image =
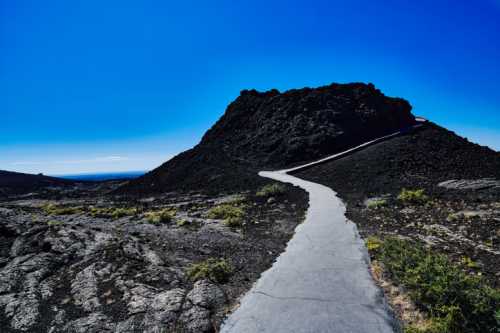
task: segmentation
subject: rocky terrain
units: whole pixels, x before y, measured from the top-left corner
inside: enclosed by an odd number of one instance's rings
[[[214,332],[225,314],[238,304],[238,299],[283,250],[305,211],[307,200],[305,193],[291,187],[271,187],[271,190],[210,197],[194,193],[183,195],[171,193],[131,202],[105,196],[83,196],[79,198],[54,200],[28,198],[0,202],[0,327],[2,332]]]
[[[352,84],[333,84],[315,89],[307,88],[290,90],[281,93],[276,90],[261,92],[250,90],[242,91],[240,96],[229,105],[225,113],[203,137],[200,143],[193,148],[180,154],[146,175],[130,182],[118,192],[128,194],[161,192],[166,190],[193,189],[216,192],[223,190],[247,189],[260,186],[263,180],[256,175],[258,171],[266,169],[275,169],[311,160],[340,151],[352,146],[386,134],[392,133],[415,123],[409,103],[403,99],[386,97],[371,84],[354,83]]]

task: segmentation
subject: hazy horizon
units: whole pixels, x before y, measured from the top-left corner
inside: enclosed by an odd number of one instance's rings
[[[416,3],[359,1],[354,3],[320,0],[313,3],[302,1],[247,2],[221,1],[216,6],[207,1],[180,3],[145,1],[70,2],[59,0],[47,1],[0,1],[0,115],[0,169],[29,173],[66,174],[151,170],[178,153],[195,145],[243,89],[267,90],[315,87],[332,83],[371,82],[386,95],[405,98],[413,105],[413,114],[425,117],[479,144],[500,151],[500,44],[494,42],[500,33],[500,1],[483,0],[472,3],[426,0]]]

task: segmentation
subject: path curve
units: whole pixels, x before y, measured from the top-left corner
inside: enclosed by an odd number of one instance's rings
[[[277,171],[262,171],[258,175],[281,182],[290,183],[303,189],[309,193],[309,207],[304,222],[297,227],[294,235],[283,252],[270,269],[264,272],[252,288],[242,299],[239,308],[227,318],[221,329],[221,333],[253,333],[257,332],[282,333],[372,333],[379,332],[386,333],[398,331],[398,324],[391,314],[381,291],[374,282],[369,272],[369,257],[355,224],[345,218],[346,207],[333,190],[323,185],[300,179],[289,174],[341,157],[368,146],[391,138],[405,131],[401,131],[366,143],[338,154],[294,168]]]

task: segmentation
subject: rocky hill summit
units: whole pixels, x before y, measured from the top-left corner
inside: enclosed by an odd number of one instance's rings
[[[411,112],[411,105],[404,99],[387,97],[371,84],[356,83],[342,84],[333,84],[317,88],[294,89],[281,93],[275,89],[265,92],[259,92],[255,90],[244,90],[237,99],[228,106],[226,112],[203,137],[200,143],[193,148],[178,155],[151,172],[120,189],[121,193],[137,193],[160,192],[174,190],[201,190],[214,191],[252,187],[263,182],[256,175],[257,171],[267,168],[279,168],[308,161],[334,153],[382,135],[391,133],[414,124],[415,119]]]

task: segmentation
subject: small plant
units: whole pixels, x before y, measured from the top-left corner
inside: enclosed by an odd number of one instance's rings
[[[243,223],[243,219],[240,217],[229,217],[224,220],[224,225],[231,228],[237,228],[241,227]]]
[[[449,222],[457,221],[459,218],[459,216],[458,215],[454,213],[449,213],[446,219]]]
[[[43,211],[48,215],[68,215],[77,214],[83,212],[83,209],[80,207],[69,207],[59,206],[52,204],[47,204],[43,206],[42,207]]]
[[[387,206],[387,200],[385,199],[375,199],[370,201],[369,201],[367,205],[367,208],[372,209],[376,209]]]
[[[209,258],[205,261],[193,264],[189,266],[186,272],[187,276],[193,281],[196,281],[202,279],[208,279],[214,282],[220,283],[224,283],[228,281],[231,274],[232,274],[233,270],[230,264],[226,260],[222,259]]]
[[[224,203],[226,204],[221,204],[213,207],[208,210],[207,215],[208,218],[217,219],[240,218],[243,217],[245,213],[244,212],[243,208],[239,207],[237,207],[228,203]]]
[[[461,263],[468,268],[474,269],[479,267],[478,263],[474,261],[469,257],[467,256],[463,256],[461,259]]]
[[[424,189],[411,190],[405,189],[403,188],[399,195],[398,196],[398,200],[399,200],[406,204],[422,204],[426,203],[429,199],[427,195],[424,194]]]
[[[55,220],[51,220],[47,222],[47,225],[50,227],[60,226],[64,224],[64,222]]]
[[[137,209],[132,207],[133,208],[117,208],[112,211],[111,216],[114,219],[116,219],[127,216],[132,216],[136,214],[137,214]]]
[[[177,219],[176,225],[179,227],[184,227],[189,225],[189,222],[185,219],[179,219],[178,221]]]
[[[89,214],[93,217],[118,219],[122,217],[135,215],[139,212],[137,208],[133,207],[110,207],[100,208],[91,206],[88,209]]]
[[[365,243],[368,250],[369,251],[375,251],[381,247],[382,245],[382,241],[377,237],[373,236],[369,236],[366,240]]]
[[[230,203],[224,203],[211,208],[207,213],[207,218],[218,219],[223,219],[226,226],[234,228],[240,227],[243,223],[243,219],[245,214],[244,206],[238,207]]]
[[[274,184],[270,184],[266,185],[259,190],[256,194],[257,197],[261,197],[266,198],[274,196],[278,196],[282,195],[286,192],[286,188],[282,185],[277,183],[272,183]]]
[[[147,221],[152,224],[168,223],[172,221],[175,217],[176,213],[176,209],[167,207],[159,211],[149,212],[145,214]]]

